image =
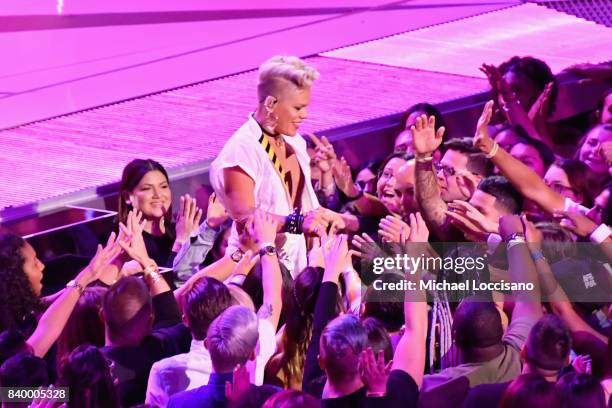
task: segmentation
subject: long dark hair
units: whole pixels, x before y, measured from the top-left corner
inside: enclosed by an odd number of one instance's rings
[[[553,163],[560,168],[566,173],[569,182],[573,190],[582,196],[583,200],[581,204],[587,207],[591,207],[595,193],[593,190],[593,186],[588,181],[589,170],[587,165],[582,161],[575,159],[564,159]]]
[[[160,171],[169,183],[169,177],[165,168],[157,161],[150,159],[134,159],[124,167],[120,184],[118,211],[118,220],[124,223],[126,222],[129,211],[133,209],[132,205],[126,203],[127,195],[132,192],[146,174],[151,171]],[[172,222],[172,205],[171,203],[164,217],[167,225]]]
[[[24,259],[20,251],[26,244],[25,240],[15,234],[9,233],[0,233],[0,331],[13,327],[22,328],[25,321],[34,314],[42,311],[44,307],[40,299],[35,293],[23,269],[24,263]]]
[[[81,345],[75,349],[63,363],[61,367],[60,374],[59,385],[69,387],[70,393],[70,400],[67,407],[81,407],[96,408],[117,407],[121,406],[118,393],[115,387],[108,363],[101,351],[96,347],[89,345]]]
[[[556,79],[549,66],[544,61],[530,56],[522,57],[515,56],[500,65],[498,69],[501,75],[504,75],[508,72],[513,72],[522,75],[531,81],[536,87],[540,94],[549,82],[553,82],[553,86],[550,94],[551,102],[547,115],[554,111],[558,85]],[[524,108],[529,111],[530,106]],[[495,99],[497,100],[497,94]]]
[[[66,324],[57,342],[57,362],[60,363],[75,349],[79,346],[85,344],[89,344],[100,347],[104,346],[105,339],[104,332],[104,324],[101,319],[99,314],[102,304],[102,300],[107,289],[100,286],[86,288]]]

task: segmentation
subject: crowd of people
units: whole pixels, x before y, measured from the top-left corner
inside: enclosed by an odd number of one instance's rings
[[[612,285],[609,264],[612,259],[612,88],[603,94],[597,109],[572,120],[552,121],[553,113],[561,108],[560,85],[545,62],[531,57],[514,57],[499,66],[481,66],[491,85],[492,100],[486,103],[472,135],[454,134],[436,107],[423,102],[407,109],[390,155],[350,164],[325,136],[298,135],[319,73],[297,57],[273,57],[260,67],[256,109],[229,140],[210,167],[210,193],[203,199],[194,192],[181,196],[177,211],[173,210],[171,182],[163,165],[151,159],[134,159],[122,171],[116,228],[82,271],[58,293],[41,297],[44,266],[28,241],[6,231],[0,235],[0,387],[69,387],[68,407],[425,407],[607,407],[612,389]],[[444,259],[461,256],[484,257],[484,267],[468,274],[446,267],[421,267],[409,272],[392,267],[375,277],[386,288],[415,283],[416,290],[378,292],[371,283],[374,258],[400,254],[417,258],[426,253]],[[418,285],[426,280],[486,283],[531,283],[531,290],[427,290]],[[612,78],[605,67],[574,67],[574,71],[588,76],[593,71],[603,85]],[[62,402],[38,400],[26,403],[3,402],[3,406],[58,407]]]

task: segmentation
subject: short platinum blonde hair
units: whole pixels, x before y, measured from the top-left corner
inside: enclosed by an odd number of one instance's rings
[[[239,364],[243,365],[253,354],[255,350],[259,335],[258,330],[258,319],[254,312],[243,306],[235,305],[230,307],[223,312],[213,321],[208,330],[206,340],[206,344],[211,356],[212,364],[216,371],[223,371],[232,370]]]
[[[333,379],[345,378],[358,375],[358,359],[359,355],[367,346],[368,339],[366,330],[360,320],[355,316],[350,314],[346,314],[337,317],[333,320],[329,322],[323,331],[321,337],[320,345],[324,352],[326,364],[326,371],[329,377]]]
[[[258,98],[260,103],[264,101],[267,96],[271,95],[277,97],[281,88],[288,82],[293,84],[299,88],[305,88],[310,87],[320,74],[315,68],[296,56],[274,56],[260,66],[259,70],[258,93]]]

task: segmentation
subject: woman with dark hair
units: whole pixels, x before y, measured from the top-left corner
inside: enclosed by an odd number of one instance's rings
[[[404,114],[401,121],[404,125],[404,129],[408,130],[416,124],[416,118],[424,114],[428,117],[433,116],[435,117],[435,125],[436,131],[442,126],[446,127],[445,122],[443,118],[441,113],[435,106],[428,103],[418,103],[408,108]],[[448,131],[444,133],[448,136]]]
[[[557,382],[556,389],[561,401],[560,407],[565,408],[574,408],[578,407],[593,408],[606,408],[605,392],[602,386],[594,376],[589,374],[571,372],[562,376]]]
[[[44,303],[40,298],[42,283],[44,264],[37,258],[36,253],[32,246],[19,236],[9,233],[0,233],[0,332],[13,327],[18,329],[28,336],[34,331],[39,315],[44,311]]]
[[[121,405],[118,392],[115,387],[109,364],[99,349],[90,345],[81,345],[71,352],[61,367],[58,385],[62,387],[69,387],[70,393],[70,398],[67,406],[70,407],[104,408],[109,407],[120,407]]]
[[[103,347],[105,343],[104,328],[104,324],[99,314],[106,288],[99,286],[92,286],[85,289],[63,330],[57,342],[57,367],[61,366],[62,361],[74,350],[79,346],[86,344]]]
[[[382,164],[382,160],[378,159],[376,160],[372,160],[363,165],[357,172],[355,179],[355,183],[364,193],[375,194],[376,190],[377,175]]]
[[[602,188],[610,178],[609,171],[611,167],[602,153],[602,145],[612,143],[612,124],[600,124],[590,129],[587,133],[580,145],[580,147],[576,154],[576,158],[586,164],[589,169],[589,176],[588,180],[596,191],[601,191]]]
[[[529,373],[521,375],[512,381],[504,393],[500,405],[501,408],[530,408],[557,407],[561,402],[556,392],[554,384],[548,381],[540,375],[535,373]]]
[[[594,193],[593,195],[592,187],[588,182],[588,174],[589,170],[587,165],[579,160],[571,159],[563,159],[556,162],[550,166],[544,177],[545,184],[554,191],[571,200],[586,207],[592,206]]]
[[[272,358],[266,368],[266,377],[269,382],[288,388],[301,390],[303,372],[306,353],[311,338],[315,304],[323,276],[323,267],[306,267],[293,281],[288,290],[283,292],[283,317],[285,321],[280,344],[281,352]],[[342,309],[341,298],[339,295],[337,305],[338,310]]]
[[[125,224],[129,211],[136,210],[140,212],[145,223],[143,233],[143,237],[149,256],[160,266],[174,268],[179,281],[184,282],[196,271],[210,249],[218,232],[217,229],[228,217],[212,216],[211,212],[218,212],[219,204],[214,195],[210,197],[207,214],[207,220],[200,226],[202,210],[197,207],[196,200],[188,195],[181,196],[181,201],[176,223],[173,222],[172,205],[172,196],[168,174],[165,168],[159,162],[149,159],[136,159],[125,165],[120,184],[118,214],[119,221]],[[199,230],[198,238],[194,240],[198,245],[192,245],[191,239],[192,233]]]

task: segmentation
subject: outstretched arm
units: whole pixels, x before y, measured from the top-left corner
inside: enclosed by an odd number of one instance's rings
[[[442,126],[436,133],[435,128],[435,116],[427,117],[425,115],[418,117],[414,126],[410,129],[413,135],[414,145],[416,156],[415,189],[417,202],[418,202],[424,219],[435,235],[442,240],[448,236],[450,226],[446,217],[447,205],[442,199],[433,166],[433,153],[441,144],[445,129]]]
[[[565,200],[563,196],[550,189],[544,182],[535,172],[518,160],[513,157],[492,140],[489,135],[487,127],[492,115],[493,101],[489,101],[485,106],[482,114],[478,122],[478,126],[474,138],[474,145],[490,157],[493,162],[501,172],[523,196],[535,202],[546,211],[551,213],[557,210],[563,210],[565,205]]]

